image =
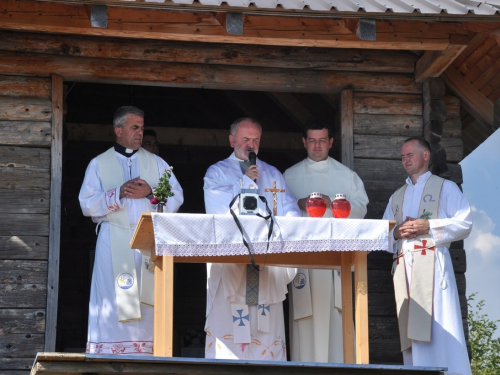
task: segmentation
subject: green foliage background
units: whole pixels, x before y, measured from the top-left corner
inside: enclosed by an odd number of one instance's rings
[[[482,314],[481,312],[485,304],[484,300],[479,301],[474,308],[470,305],[477,293],[473,293],[467,299],[469,310],[468,318],[469,336],[469,341],[471,346],[472,356],[471,367],[473,375],[500,375],[500,338],[492,338],[497,328],[497,324],[500,320],[493,321],[489,319],[487,314]]]

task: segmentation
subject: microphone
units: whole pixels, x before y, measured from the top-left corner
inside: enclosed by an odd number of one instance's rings
[[[252,152],[249,153],[249,159],[250,165],[256,165],[256,153],[252,151]]]
[[[248,157],[249,157],[250,166],[251,165],[256,165],[256,157],[257,157],[256,153],[252,151],[253,152],[250,152]],[[256,182],[256,180],[253,181]]]

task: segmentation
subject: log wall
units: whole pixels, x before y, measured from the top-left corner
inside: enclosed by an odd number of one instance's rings
[[[46,314],[49,220],[51,119],[50,79],[0,75],[0,180],[0,355],[0,373],[5,374],[19,374],[30,369],[36,353],[44,349],[45,318]]]
[[[367,218],[378,219],[382,217],[390,197],[394,191],[403,185],[407,176],[400,160],[400,150],[403,141],[410,137],[425,137],[431,144],[433,152],[433,172],[460,185],[462,181],[461,167],[457,163],[463,159],[463,145],[461,137],[460,104],[457,98],[445,95],[445,88],[440,79],[424,82],[422,94],[416,94],[369,92],[354,92],[353,102],[354,130],[354,160],[355,170],[363,180],[370,202],[368,208]],[[399,340],[391,272],[392,256],[387,253],[373,252],[368,256],[369,280],[369,295],[370,363],[386,363],[393,364],[402,363],[402,357],[399,351]],[[460,296],[464,328],[468,333],[465,273],[466,269],[466,256],[462,241],[451,244],[451,254]]]

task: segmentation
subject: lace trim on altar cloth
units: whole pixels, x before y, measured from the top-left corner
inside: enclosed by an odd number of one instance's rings
[[[120,342],[87,342],[86,354],[118,355],[133,354],[153,354],[153,341],[122,341]]]
[[[330,239],[328,240],[281,241],[279,242],[270,242],[268,251],[266,242],[254,243],[249,244],[251,250],[253,254],[304,252],[341,251],[353,251],[357,250],[370,251],[384,250],[387,249],[387,239],[346,239],[342,240]],[[157,241],[156,246],[156,252],[158,256],[177,256],[181,257],[194,256],[219,256],[248,255],[248,251],[242,243],[230,244],[231,243],[221,244],[169,244]]]

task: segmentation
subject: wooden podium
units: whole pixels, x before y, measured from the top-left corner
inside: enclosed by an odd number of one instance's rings
[[[340,251],[300,252],[281,254],[254,254],[256,264],[279,265],[313,268],[328,268],[341,269],[343,346],[344,363],[369,364],[368,309],[367,251]],[[172,357],[173,349],[173,282],[174,262],[193,263],[238,263],[245,264],[249,263],[249,255],[233,255],[229,256],[157,256],[156,261],[155,275],[154,356]],[[155,253],[155,238],[151,213],[144,213],[140,218],[131,242],[131,249],[150,250],[154,261]],[[351,275],[351,268],[354,267],[354,290],[356,338],[356,351],[354,351],[353,314],[353,287]],[[387,228],[389,232],[396,223],[389,220]]]

